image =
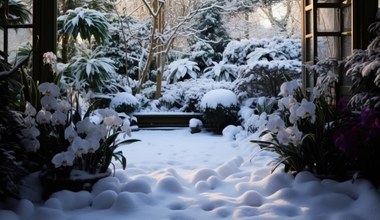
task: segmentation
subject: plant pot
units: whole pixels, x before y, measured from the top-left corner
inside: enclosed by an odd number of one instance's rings
[[[199,127],[190,127],[190,130],[191,134],[197,133],[201,132],[201,128]]]
[[[41,184],[44,190],[43,195],[43,199],[47,199],[52,193],[63,190],[67,190],[75,192],[82,191],[82,190],[91,191],[94,184],[99,180],[103,178],[107,177],[111,175],[111,169],[109,169],[103,173],[90,174],[84,171],[72,170],[70,177],[64,177],[57,175],[57,173],[50,169],[46,169],[41,172],[39,176]]]

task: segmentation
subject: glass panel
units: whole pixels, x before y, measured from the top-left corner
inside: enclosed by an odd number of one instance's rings
[[[312,33],[312,29],[313,25],[312,20],[312,11],[308,11],[307,13],[306,11],[306,34],[308,34]]]
[[[352,44],[351,46],[352,41],[352,37],[350,36],[344,36],[341,38],[342,44],[342,59],[343,59],[352,54]],[[344,86],[350,86],[352,83],[349,77],[346,77],[345,74],[342,74],[340,77],[340,84]]]
[[[340,18],[339,13],[340,15],[340,10],[335,8],[318,8],[317,11],[317,30],[320,32],[327,32],[340,31]]]
[[[352,37],[350,36],[344,36],[341,38],[342,44],[342,58],[344,58],[352,54],[352,44],[351,46],[352,41]]]
[[[319,0],[316,2],[321,3],[337,3],[341,1],[339,0]]]
[[[330,57],[340,57],[339,46],[339,37],[318,37],[317,40],[317,48],[318,48],[317,52],[317,56],[318,60],[321,60]]]
[[[13,29],[9,29],[9,39],[8,43],[9,47],[8,50],[9,52],[12,51],[16,50],[23,45],[28,42],[32,42],[32,31],[31,29],[27,29],[24,28],[20,29],[16,29],[18,30]]]
[[[351,7],[343,7],[342,10],[343,27],[343,30],[341,31],[351,31]]]
[[[314,59],[313,54],[312,39],[311,37],[310,39],[306,39],[306,45],[305,49],[306,57],[306,61],[313,61]]]
[[[0,51],[4,51],[4,47],[3,49],[4,45],[4,32],[1,28],[0,30]]]

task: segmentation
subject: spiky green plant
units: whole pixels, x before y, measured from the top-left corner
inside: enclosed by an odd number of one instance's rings
[[[28,22],[30,22],[31,14],[27,7],[27,6],[23,1],[19,0],[9,0],[8,5],[8,14],[6,14],[6,11],[4,6],[3,8],[4,3],[0,3],[0,29],[2,29],[2,25],[9,25],[24,24]]]
[[[83,8],[80,7],[73,10],[68,10],[65,14],[61,16],[57,19],[58,23],[58,35],[60,38],[65,37],[71,37],[76,40],[79,35],[83,40],[91,41],[91,39],[93,36],[96,42],[101,43],[105,41],[110,38],[109,31],[109,24],[107,20],[103,14],[95,10]]]
[[[77,84],[73,86],[78,87],[79,84],[83,89],[90,90],[97,92],[104,92],[116,89],[112,89],[112,85],[111,81],[115,79],[117,74],[115,70],[116,70],[112,60],[106,57],[103,57],[99,54],[95,52],[88,53],[90,54],[85,53],[81,56],[77,56],[73,58],[68,66],[63,73],[63,77],[67,79],[68,83]]]

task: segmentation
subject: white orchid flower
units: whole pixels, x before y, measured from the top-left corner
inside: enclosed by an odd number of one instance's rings
[[[78,136],[76,137],[75,137],[71,145],[71,149],[80,157],[83,155],[81,154],[86,154],[88,151],[90,144],[89,140],[83,139],[82,138]]]
[[[24,125],[28,128],[30,128],[36,126],[35,120],[32,116],[28,115],[28,116],[24,118]]]
[[[271,132],[276,133],[278,132],[285,127],[285,122],[277,115],[273,114],[269,116],[268,120],[267,127]]]
[[[99,149],[100,145],[99,139],[95,137],[87,137],[86,139],[89,143],[88,151],[89,153],[93,153],[97,150]]]
[[[53,108],[53,110],[57,109],[58,103],[55,97],[49,96],[43,96],[40,101],[42,107],[47,110],[52,110]]]
[[[286,128],[286,130],[285,130],[290,136],[291,144],[292,142],[295,146],[296,145],[300,144],[300,142],[302,138],[303,133],[300,131],[299,130],[297,126],[294,126]]]
[[[58,100],[58,104],[56,110],[58,111],[62,111],[60,112],[66,113],[71,109],[71,105],[68,101],[64,100]]]
[[[291,80],[293,81],[284,82],[280,87],[280,91],[279,95],[286,96],[293,95],[295,90],[296,89],[301,86],[297,80]]]
[[[281,129],[278,133],[277,135],[277,139],[280,144],[284,145],[288,145],[290,142],[291,138],[289,133],[288,132],[287,133],[285,129]]]
[[[108,116],[103,119],[103,123],[108,127],[115,128],[120,127],[122,125],[123,121],[119,116],[111,115],[112,116]]]
[[[35,116],[37,112],[36,111],[36,110],[31,103],[27,102],[25,108],[25,115],[30,116]]]
[[[103,139],[107,134],[107,130],[105,126],[103,125],[99,125],[97,126],[93,129],[91,130],[87,133],[86,134],[86,139],[89,138],[97,138],[100,142],[100,139]]]
[[[46,124],[50,123],[50,121],[52,116],[51,112],[47,111],[44,109],[41,110],[37,113],[36,118],[37,123],[42,124]]]
[[[76,125],[77,129],[77,133],[80,134],[85,134],[92,133],[90,132],[94,129],[97,129],[97,126],[93,123],[90,121],[89,117],[87,117],[82,120],[78,122],[77,123]]]
[[[57,168],[62,166],[66,167],[67,166],[72,166],[75,158],[75,154],[74,153],[70,151],[65,151],[67,152],[62,152],[57,154],[53,157],[51,161],[55,166]]]
[[[52,115],[51,121],[53,125],[65,125],[66,123],[67,115],[64,113],[59,111],[55,111]]]
[[[103,117],[103,119],[107,117],[114,116],[118,116],[118,113],[114,110],[109,108],[106,108],[102,109],[98,109],[97,112],[99,114]]]
[[[310,102],[305,99],[303,99],[300,106],[297,110],[296,112],[297,116],[302,118],[304,119],[309,117],[311,118],[311,122],[315,123],[315,113],[316,107],[314,103],[312,102]]]
[[[44,83],[43,83],[38,86],[38,90],[44,95],[46,96],[57,97],[59,95],[60,91],[58,86],[53,83],[46,82]]]
[[[70,142],[71,142],[75,139],[74,138],[78,136],[78,135],[75,130],[73,126],[72,125],[70,125],[67,127],[66,128],[64,132],[64,135],[65,139],[69,141]]]
[[[21,129],[21,133],[23,137],[33,139],[40,135],[40,130],[38,128],[34,127],[29,127],[31,128],[27,128]]]
[[[296,99],[292,96],[288,96],[281,98],[278,102],[278,106],[280,110],[290,109],[293,106],[297,103]]]

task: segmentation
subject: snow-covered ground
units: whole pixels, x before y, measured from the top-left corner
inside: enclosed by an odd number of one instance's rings
[[[272,174],[274,154],[261,150],[255,145],[249,142],[250,138],[238,141],[204,131],[200,133],[191,134],[188,128],[172,130],[141,130],[132,133],[132,137],[142,141],[121,147],[128,160],[128,168],[124,171],[117,167],[115,175],[101,180],[94,185],[92,192],[75,192],[63,191],[55,193],[46,201],[38,201],[37,197],[39,190],[35,182],[36,178],[32,174],[26,181],[28,185],[23,190],[24,199],[7,201],[7,206],[0,210],[0,219],[8,220],[19,219],[48,220],[112,220],[121,219],[148,220],[152,219],[163,220],[177,220],[250,219],[380,219],[380,194],[367,180],[337,182],[333,180],[320,180],[307,172],[303,172],[294,177],[278,169]]]

